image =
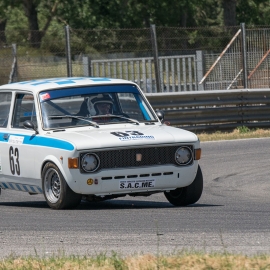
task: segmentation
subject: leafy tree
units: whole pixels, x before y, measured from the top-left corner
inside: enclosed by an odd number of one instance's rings
[[[150,24],[154,24],[158,27],[174,27],[179,28],[215,26],[236,26],[243,22],[249,25],[265,25],[270,23],[270,0],[161,0],[80,0],[0,0],[0,42],[6,43],[7,38],[13,41],[29,42],[31,46],[38,48],[43,45],[41,41],[45,39],[47,43],[52,35],[59,37],[59,32],[63,33],[63,25],[69,25],[72,30],[81,29],[87,30],[112,29],[149,28]],[[187,32],[190,37],[188,42],[196,43],[201,37],[193,31],[187,30]],[[78,44],[81,48],[86,37],[82,35],[77,38]],[[111,40],[119,38],[115,36],[115,32],[111,34]],[[6,36],[4,30],[9,29]],[[132,35],[131,33],[125,32],[125,35]],[[209,30],[210,35],[214,31]]]
[[[239,0],[237,4],[237,18],[238,22],[244,22],[248,25],[269,25],[270,23],[270,4],[269,0]]]
[[[137,28],[148,27],[152,24],[163,26],[194,27],[201,24],[205,25],[212,24],[220,24],[220,5],[217,5],[218,0],[172,0],[168,1],[162,0],[117,0],[113,1],[109,0],[88,0],[82,1],[79,6],[76,0],[65,0],[60,2],[58,10],[58,19],[68,25],[75,29],[89,29],[120,28]]]
[[[6,25],[4,25],[2,30],[4,31],[9,24],[9,20],[13,22],[10,28],[16,29],[23,28],[28,28],[28,40],[31,47],[39,48],[41,43],[42,38],[46,33],[54,16],[55,16],[57,10],[58,0],[4,0],[0,0],[2,1],[0,5],[1,10],[0,12],[6,11],[4,10],[9,10],[9,13],[4,13],[8,15],[6,15]],[[25,21],[21,16],[21,11],[22,9],[25,19],[26,17],[27,24],[21,23]],[[20,21],[18,21],[17,14],[20,14]],[[40,22],[40,18],[43,14],[43,20],[44,21]],[[44,26],[41,30],[40,25]],[[14,16],[8,16],[12,14]]]
[[[5,30],[8,18],[9,10],[10,9],[9,2],[8,0],[2,0],[0,3],[0,43],[6,44],[6,39]]]
[[[57,10],[58,0],[52,1],[54,0],[46,0],[48,1],[42,0],[23,0],[22,5],[24,9],[25,14],[28,20],[29,32],[29,41],[31,45],[32,46],[38,48],[40,47],[42,37],[44,36]],[[38,14],[38,13],[43,11],[47,16],[47,20],[45,21],[43,29],[40,29],[39,25]]]

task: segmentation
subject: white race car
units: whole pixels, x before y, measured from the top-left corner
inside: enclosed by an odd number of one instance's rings
[[[164,113],[160,111],[155,113],[142,91],[135,83],[125,80],[106,78],[78,78],[80,77],[44,79],[13,83],[0,86],[0,189],[9,189],[27,192],[31,194],[43,193],[49,206],[54,209],[74,208],[80,204],[81,200],[98,201],[120,197],[127,195],[134,196],[148,196],[155,193],[163,192],[170,203],[176,206],[184,206],[195,203],[200,199],[203,188],[203,177],[198,161],[201,155],[200,143],[198,137],[193,133],[188,131],[163,124]]]

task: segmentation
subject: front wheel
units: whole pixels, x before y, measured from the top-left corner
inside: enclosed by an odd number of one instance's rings
[[[169,202],[175,206],[185,206],[196,203],[200,198],[203,190],[203,177],[201,169],[199,165],[198,166],[197,173],[195,178],[194,180],[189,186],[181,188],[178,188],[169,192],[164,192],[165,196]]]
[[[76,193],[71,190],[57,166],[55,164],[48,162],[44,167],[42,174],[42,183],[43,193],[46,200],[49,206],[54,209],[68,209],[73,208],[79,205],[81,201],[82,195]]]

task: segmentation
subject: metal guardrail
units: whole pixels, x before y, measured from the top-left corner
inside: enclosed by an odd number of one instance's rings
[[[165,114],[165,121],[169,121],[171,125],[194,131],[210,131],[232,129],[240,126],[244,126],[256,128],[261,127],[270,127],[270,89],[241,89],[243,90],[205,91],[170,93],[146,94],[149,101],[155,110],[164,110]]]

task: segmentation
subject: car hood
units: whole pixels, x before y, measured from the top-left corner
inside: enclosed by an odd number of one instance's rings
[[[193,133],[185,130],[164,125],[142,125],[138,126],[130,125],[123,127],[115,126],[95,128],[90,127],[90,130],[80,129],[73,130],[71,129],[64,131],[51,133],[49,136],[72,143],[77,150],[104,148],[124,147],[160,144],[169,144],[182,142],[185,143],[189,143],[198,141],[197,136]]]

